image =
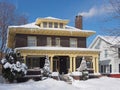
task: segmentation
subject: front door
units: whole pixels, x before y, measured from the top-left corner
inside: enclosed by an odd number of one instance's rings
[[[60,73],[61,74],[67,74],[68,73],[69,63],[68,56],[56,56],[58,57],[54,57],[53,64],[53,72],[57,72],[56,71]]]

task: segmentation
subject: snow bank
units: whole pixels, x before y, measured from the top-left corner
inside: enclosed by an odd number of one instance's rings
[[[103,78],[95,79],[90,79],[85,81],[81,81],[75,80],[72,85],[75,87],[80,88],[80,90],[120,90],[120,85],[119,87],[120,83],[120,79],[116,78],[115,78],[101,77]]]
[[[0,90],[80,90],[76,88],[71,85],[68,84],[63,81],[58,81],[51,79],[47,79],[45,80],[36,82],[32,80],[29,81],[25,83],[17,84],[0,84]]]
[[[116,78],[115,78],[101,77],[103,78],[91,79],[85,81],[73,80],[72,86],[71,84],[68,84],[63,81],[57,81],[53,79],[48,78],[48,79],[42,81],[38,81],[36,82],[32,80],[29,81],[25,83],[13,84],[0,84],[0,90],[120,90],[120,79]]]

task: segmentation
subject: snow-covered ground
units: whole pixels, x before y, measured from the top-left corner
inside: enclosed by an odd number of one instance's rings
[[[1,83],[0,86],[0,90],[120,90],[120,79],[116,78],[100,77],[102,78],[96,79],[91,79],[84,81],[80,81],[74,80],[72,84],[67,84],[66,82],[62,81],[57,81],[53,79],[49,79],[51,78],[41,81],[35,81],[31,80],[27,82],[23,83],[20,83],[16,84],[18,83],[12,84],[5,84]]]

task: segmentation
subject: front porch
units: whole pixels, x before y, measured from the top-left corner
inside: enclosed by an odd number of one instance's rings
[[[45,56],[48,56],[50,61],[50,68],[52,72],[56,72],[57,70],[61,75],[62,73],[66,74],[70,72],[75,72],[76,70],[80,65],[82,58],[83,57],[85,57],[86,63],[87,61],[87,66],[89,70],[93,70],[94,72],[92,73],[99,73],[98,70],[99,72],[98,61],[99,51],[95,50],[93,50],[85,48],[84,49],[82,48],[74,48],[56,47],[52,48],[54,47],[49,47],[49,49],[47,50],[48,47],[44,47],[40,48],[37,49],[33,47],[34,48],[19,48],[15,49],[18,51],[18,50],[20,51],[22,56],[24,57],[24,61],[27,65],[29,69],[42,68],[44,65]]]

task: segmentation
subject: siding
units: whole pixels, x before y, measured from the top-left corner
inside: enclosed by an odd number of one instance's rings
[[[47,37],[51,37],[52,39],[52,46],[55,46],[55,40],[56,38],[60,38],[60,43],[61,47],[70,47],[70,38],[77,38],[77,46],[82,48],[86,48],[86,37],[77,37],[63,36],[56,36],[42,35],[29,35],[21,34],[17,34],[15,38],[15,47],[26,47],[27,45],[27,37],[30,36],[36,36],[37,38],[37,46],[46,46],[47,44]]]

